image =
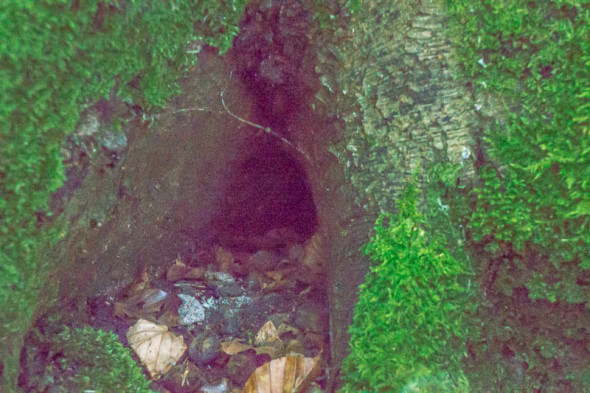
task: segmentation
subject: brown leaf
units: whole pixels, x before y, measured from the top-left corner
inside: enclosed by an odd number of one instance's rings
[[[184,279],[191,280],[197,280],[202,278],[205,276],[206,270],[205,268],[192,268],[184,275]]]
[[[321,352],[314,358],[306,358],[302,355],[291,355],[273,360],[257,368],[247,381],[241,393],[287,393],[304,392],[314,380],[318,377],[321,370]]]
[[[296,328],[290,325],[285,323],[281,323],[278,328],[277,331],[278,335],[280,336],[288,332],[290,332],[294,335],[297,336],[299,333],[299,329]]]
[[[288,342],[284,352],[286,355],[293,354],[303,354],[304,352],[304,348],[300,341],[297,340],[297,339],[293,339]]]
[[[268,284],[263,282],[262,287],[262,292],[266,294],[267,293],[275,292],[295,287],[295,282],[292,280],[282,280],[278,281],[274,281]]]
[[[128,296],[132,296],[141,291],[149,288],[150,284],[149,276],[145,267],[139,272],[139,273],[134,280],[123,292]]]
[[[323,245],[324,240],[320,232],[316,232],[305,246],[303,255],[301,258],[301,262],[302,268],[301,273],[298,278],[301,281],[309,284],[314,283],[318,283],[323,277],[325,271],[326,261]]]
[[[250,345],[241,343],[238,339],[233,339],[232,341],[228,342],[223,342],[221,343],[221,347],[222,351],[229,355],[235,355],[241,352],[247,351],[248,350],[253,348]]]
[[[114,307],[114,315],[120,318],[126,317],[135,318],[140,318],[148,316],[158,313],[169,296],[170,295],[166,292],[156,288],[148,288],[142,290],[121,302],[115,302]]]
[[[234,258],[232,253],[228,251],[223,249],[221,246],[216,249],[216,256],[215,254],[216,262],[219,266],[219,270],[226,273],[230,271],[232,266],[234,262]]]
[[[169,331],[167,326],[162,325],[158,325],[144,319],[139,319],[136,324],[129,328],[126,335],[130,345],[148,370],[152,379],[157,380],[171,368],[180,358],[187,348],[185,344],[182,336],[177,336],[173,333]]]
[[[190,268],[180,261],[178,259],[175,264],[171,265],[167,270],[166,275],[166,279],[170,282],[175,282],[182,279],[189,270],[190,272]]]
[[[115,302],[114,305],[114,315],[119,318],[133,318],[135,313],[131,311],[126,303],[119,302]]]
[[[263,325],[256,335],[254,341],[255,345],[262,345],[276,340],[281,341],[279,337],[278,331],[277,331],[273,322],[269,320]]]
[[[281,340],[278,340],[267,342],[260,346],[254,348],[257,354],[268,354],[272,360],[281,357],[284,353],[284,346]]]
[[[171,309],[166,309],[166,310],[157,320],[158,324],[165,325],[169,327],[173,327],[180,326],[183,324],[181,319],[178,313],[177,308],[169,308]]]

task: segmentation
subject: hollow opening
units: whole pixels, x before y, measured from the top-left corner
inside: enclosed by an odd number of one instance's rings
[[[217,244],[251,250],[269,248],[282,242],[302,242],[312,236],[317,226],[317,217],[316,210],[307,176],[303,167],[290,151],[286,150],[278,138],[259,133],[242,149],[243,153],[232,165],[229,177],[225,183],[223,197],[219,204],[218,213],[214,220],[213,228]]]

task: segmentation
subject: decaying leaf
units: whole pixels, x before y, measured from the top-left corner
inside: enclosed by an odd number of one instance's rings
[[[192,268],[185,265],[178,257],[174,264],[168,268],[166,275],[166,279],[170,282],[174,282],[185,279],[188,280],[197,280],[204,277],[206,269],[202,268]]]
[[[261,345],[254,348],[254,349],[258,355],[263,354],[268,354],[271,359],[276,359],[284,355],[284,346],[281,340],[275,340],[268,342],[264,343]]]
[[[226,250],[219,246],[216,250],[215,258],[221,272],[229,272],[234,263],[234,258],[232,253]]]
[[[180,358],[187,348],[185,344],[182,336],[177,336],[173,333],[169,331],[167,326],[162,325],[158,325],[144,319],[139,319],[136,324],[129,328],[126,335],[130,345],[149,372],[152,379],[157,380],[171,368]]]
[[[133,318],[141,318],[159,312],[165,301],[170,295],[166,292],[156,288],[145,288],[121,302],[115,302],[114,307],[114,315],[120,318],[126,317]]]
[[[222,342],[221,344],[221,348],[223,352],[229,355],[235,355],[241,352],[247,351],[248,350],[253,348],[250,345],[242,343],[237,339],[233,339],[232,341],[226,342]]]
[[[149,276],[145,267],[144,266],[137,275],[131,284],[130,284],[122,291],[125,296],[132,296],[138,293],[143,290],[147,289],[150,285],[150,281]]]
[[[254,343],[257,345],[262,345],[276,340],[281,341],[277,330],[272,321],[267,321],[261,328],[258,332],[255,337]]]
[[[290,325],[285,323],[281,323],[278,328],[277,331],[278,335],[280,336],[288,332],[289,332],[296,336],[299,334],[299,330],[296,328]]]
[[[228,389],[228,382],[224,377],[221,382],[219,384],[215,385],[205,385],[200,388],[200,392],[203,393],[226,393]]]
[[[304,352],[304,348],[300,341],[296,339],[291,339],[287,344],[285,350],[285,355],[294,354],[303,354]]]
[[[314,358],[306,358],[302,355],[291,355],[273,360],[257,368],[247,381],[241,393],[303,393],[318,376],[321,370],[321,352]]]
[[[296,281],[288,279],[290,280],[285,280],[273,281],[270,283],[263,283],[262,286],[262,292],[266,294],[268,293],[280,291],[296,287],[295,286],[295,282]]]
[[[182,325],[182,321],[178,313],[178,312],[177,308],[170,308],[172,309],[168,309],[159,317],[156,320],[158,324],[165,325],[169,327],[181,326]]]
[[[304,252],[301,258],[301,273],[298,279],[303,282],[308,284],[317,282],[322,278],[325,271],[326,259],[323,244],[323,235],[318,231],[308,242],[304,248]]]
[[[279,337],[278,331],[272,321],[267,321],[258,332],[255,337],[254,340],[256,347],[254,348],[257,354],[268,354],[273,360],[283,355],[284,346],[282,341]]]

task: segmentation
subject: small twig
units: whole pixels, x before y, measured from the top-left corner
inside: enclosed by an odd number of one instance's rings
[[[297,150],[300,154],[304,156],[309,162],[313,162],[308,154],[285,138],[273,131],[272,131],[270,127],[266,127],[249,121],[231,112],[227,106],[224,100],[224,95],[225,89],[223,89],[220,94],[222,104],[227,113],[231,116],[244,123],[256,128],[262,129],[267,133],[272,135],[282,140],[282,142],[286,144],[293,149]]]
[[[164,115],[168,115],[180,113],[196,111],[205,112],[210,111],[208,112],[213,112],[213,110],[208,108],[196,107],[192,108],[184,108],[171,111],[162,112],[162,113],[151,116],[155,119],[157,119]]]

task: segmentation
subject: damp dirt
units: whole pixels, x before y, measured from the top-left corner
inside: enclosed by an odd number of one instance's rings
[[[280,338],[306,356],[312,357],[324,351],[324,370],[330,361],[328,298],[324,251],[327,245],[320,239],[321,221],[316,204],[317,192],[310,178],[310,164],[297,142],[311,139],[311,101],[319,87],[314,49],[308,39],[314,16],[299,2],[274,1],[255,4],[247,9],[232,51],[222,59],[207,47],[199,55],[199,63],[181,83],[184,93],[172,100],[168,108],[149,123],[142,121],[134,109],[117,102],[115,111],[123,111],[129,119],[124,128],[125,144],[115,144],[108,138],[82,132],[80,138],[70,139],[64,150],[68,160],[68,181],[53,197],[53,206],[69,223],[72,229],[53,257],[64,261],[51,278],[60,284],[55,307],[38,320],[35,332],[57,330],[52,313],[59,314],[61,323],[75,327],[86,324],[118,334],[126,345],[125,332],[143,312],[141,303],[131,315],[115,315],[114,306],[128,299],[131,281],[144,273],[150,277],[150,288],[166,293],[166,304],[154,314],[146,315],[157,321],[167,309],[179,313],[170,329],[183,337],[190,348],[181,360],[184,368],[175,367],[169,374],[151,385],[157,391],[198,392],[203,386],[223,386],[228,393],[245,382],[242,364],[256,366],[288,352],[267,353],[251,351],[234,358],[216,348],[203,350],[202,342],[219,343],[237,338],[246,343],[268,321],[289,327]],[[42,367],[59,360],[42,350],[49,336],[30,335],[23,353],[21,386],[29,391],[58,391],[60,378],[55,367]],[[189,268],[203,269],[208,273],[197,279],[169,280],[169,268],[179,261]],[[188,368],[193,371],[190,388],[178,383]],[[96,107],[97,121],[108,125],[104,112],[105,102]],[[325,370],[317,382],[325,389],[327,376]],[[91,122],[93,114],[89,112],[85,122]],[[42,386],[39,381],[56,381]]]

